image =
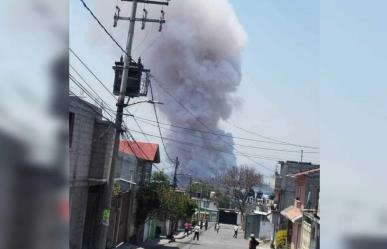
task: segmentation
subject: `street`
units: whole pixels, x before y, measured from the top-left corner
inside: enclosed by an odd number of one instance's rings
[[[210,248],[217,249],[241,249],[248,248],[248,241],[243,239],[243,234],[239,233],[237,239],[233,238],[233,226],[229,225],[222,224],[218,235],[212,226],[207,231],[201,232],[199,241],[195,241],[191,240],[186,245],[180,248],[189,249],[193,248],[198,249]],[[194,235],[189,235],[192,236]]]
[[[237,239],[233,238],[233,225],[228,225],[222,224],[218,235],[212,226],[206,231],[204,230],[200,235],[199,241],[192,241],[193,235],[192,233],[189,238],[185,238],[181,240],[177,240],[175,243],[171,243],[167,245],[159,246],[152,248],[169,248],[192,249],[248,249],[248,240],[243,239],[243,232],[240,232]],[[270,248],[269,244],[265,245],[261,245],[256,248]]]

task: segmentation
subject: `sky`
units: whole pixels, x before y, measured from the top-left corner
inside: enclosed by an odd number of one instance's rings
[[[271,1],[239,1],[231,0],[230,2],[247,36],[247,40],[242,55],[242,81],[235,95],[237,99],[236,108],[227,122],[222,122],[218,125],[235,136],[259,139],[261,138],[236,128],[233,125],[256,132],[262,135],[288,142],[297,144],[315,146],[319,146],[319,6],[318,1],[305,1],[301,3],[291,3]],[[113,77],[112,62],[119,57],[120,52],[99,27],[79,1],[73,0],[70,4],[70,47],[76,51],[107,85],[110,85]],[[278,164],[278,159],[285,160],[300,160],[301,148],[289,146],[274,146],[270,144],[245,142],[246,145],[295,150],[300,151],[290,153],[247,148],[243,148],[244,153],[275,158],[271,159],[254,158],[256,163],[241,155],[237,156],[237,164],[247,164],[256,168],[267,177],[272,176]],[[116,2],[112,1],[111,6],[105,2],[106,8],[111,8],[111,12],[107,11],[101,12],[99,17],[108,29],[121,44],[125,44],[126,33],[120,32],[112,28],[112,19]],[[134,48],[134,54],[147,49],[141,46],[141,42],[158,35],[157,28],[148,23],[146,32],[137,30],[135,35]],[[134,105],[130,110],[133,114],[154,119],[151,108],[145,104]],[[308,154],[308,149],[304,149],[303,161],[319,163],[319,153]],[[70,56],[72,64],[89,80],[95,82],[72,56]],[[114,100],[102,89],[99,94],[114,107]],[[144,125],[144,130],[154,134],[158,133],[156,127]],[[126,119],[130,128],[137,128],[131,119]],[[139,134],[134,134],[137,139],[146,141],[144,137]],[[121,3],[120,6],[123,10],[127,6]],[[166,14],[168,18],[168,7],[165,7]],[[160,168],[171,166],[166,163]],[[156,138],[152,138],[155,142],[161,142]],[[163,150],[160,155],[165,159]],[[125,28],[125,23],[118,24]]]

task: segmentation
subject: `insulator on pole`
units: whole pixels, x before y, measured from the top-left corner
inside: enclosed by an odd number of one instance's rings
[[[148,12],[144,7],[143,11],[143,15],[141,29],[143,30],[145,27],[147,16]]]
[[[116,27],[120,16],[120,9],[117,5],[116,7],[116,11],[114,15],[114,22],[113,27]]]
[[[162,26],[165,20],[164,17],[165,17],[165,13],[162,9],[161,11],[161,15],[160,19],[159,32],[163,31],[162,30]]]

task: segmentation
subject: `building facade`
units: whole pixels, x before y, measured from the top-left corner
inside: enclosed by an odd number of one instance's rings
[[[146,143],[138,141],[135,142],[126,140],[120,141],[118,158],[116,164],[115,181],[119,189],[119,193],[113,196],[107,245],[109,247],[114,247],[125,242],[135,242],[147,240],[149,236],[152,237],[155,225],[153,220],[149,220],[140,227],[136,227],[135,219],[137,208],[142,208],[137,206],[136,195],[140,188],[146,186],[151,180],[152,167],[153,163],[160,163],[159,147],[158,144]]]
[[[206,220],[206,219],[211,222],[216,222],[218,219],[218,211],[217,202],[213,200],[209,199],[193,197],[190,198],[195,201],[197,205],[197,208],[194,215],[194,218],[198,220]]]
[[[288,235],[288,241],[291,249],[314,249],[319,248],[319,218],[313,214],[317,214],[319,199],[319,186],[320,168],[310,169],[287,175],[287,177],[294,178],[295,182],[296,196],[293,204],[281,211],[281,215],[286,219]]]
[[[112,123],[102,118],[102,110],[78,97],[71,96],[69,104],[69,138],[70,180],[70,249],[87,249],[95,248],[95,244],[98,237],[98,233],[100,224],[100,216],[102,213],[102,207],[101,198],[109,176],[112,157],[114,135],[115,129]]]

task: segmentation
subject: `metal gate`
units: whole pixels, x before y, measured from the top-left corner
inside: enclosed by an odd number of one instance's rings
[[[261,217],[258,215],[248,215],[246,216],[245,233],[245,239],[247,239],[250,235],[251,234],[255,234],[256,238],[260,237],[259,236],[260,229],[260,225]]]

